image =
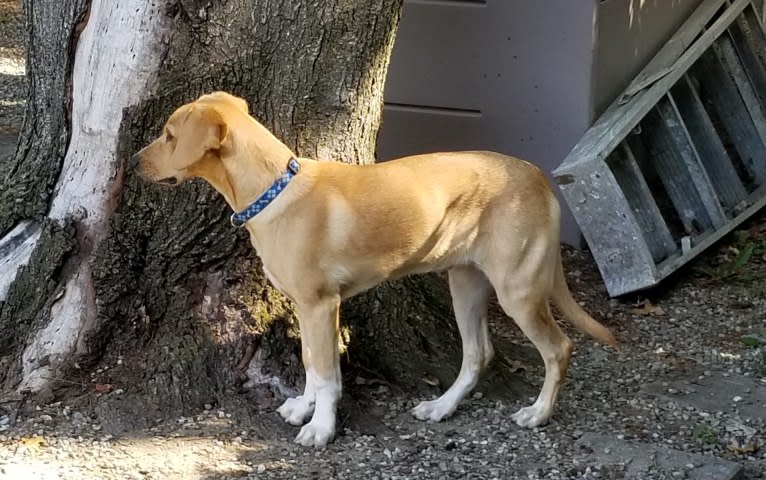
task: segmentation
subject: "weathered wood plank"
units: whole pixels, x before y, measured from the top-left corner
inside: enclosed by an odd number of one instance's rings
[[[759,28],[762,32],[766,33],[766,3],[762,0],[752,0],[752,9],[746,10],[746,18],[753,28]]]
[[[688,235],[695,236],[713,228],[713,222],[706,209],[683,157],[687,153],[679,150],[679,144],[664,117],[658,109],[649,113],[642,123],[642,129],[650,161],[653,165],[683,225],[685,231]],[[668,103],[668,99],[663,99],[661,103]]]
[[[610,168],[603,162],[593,162],[576,166],[571,175],[558,178],[561,189],[570,201],[569,205],[591,249],[610,295],[616,296],[653,284],[657,281],[655,265],[652,255],[645,241],[642,229],[638,223],[628,202]]]
[[[624,104],[629,98],[669,73],[678,59],[689,47],[705,26],[724,4],[726,0],[714,0],[702,3],[690,16],[679,29],[663,47],[650,61],[634,79],[625,90],[618,100],[611,106]]]
[[[751,193],[747,200],[748,207],[724,226],[707,235],[697,238],[694,245],[690,251],[683,255],[675,255],[667,259],[658,266],[658,281],[666,277],[685,264],[736,228],[740,224],[766,206],[766,185]],[[644,288],[650,286],[645,284]]]
[[[644,176],[629,146],[625,142],[613,152],[608,161],[612,171],[629,204],[655,262],[659,262],[677,250],[678,246],[674,242],[669,229],[654,199]]]
[[[765,43],[759,44],[756,40],[756,36],[763,37],[763,33],[760,28],[751,28],[746,18],[747,9],[728,30],[730,34],[735,48],[750,81],[753,86],[754,92],[758,98],[760,107],[766,110],[766,73],[764,61],[758,53],[758,49],[766,47]]]
[[[712,49],[703,54],[693,68],[694,73],[707,97],[711,102],[735,148],[740,158],[757,185],[762,185],[766,180],[766,165],[762,159],[766,158],[766,150],[756,129],[734,81],[719,59],[718,54]]]
[[[761,101],[737,53],[729,35],[723,35],[714,47],[714,50],[731,75],[743,100],[762,145],[766,146],[766,117],[761,107]],[[760,157],[758,160],[766,166],[766,157]]]
[[[566,174],[572,165],[597,159],[604,160],[664,95],[669,89],[730,25],[749,3],[749,0],[736,0],[703,34],[679,57],[669,72],[646,89],[635,94],[624,104],[611,107],[601,116],[572,150],[558,168],[554,171],[554,175]],[[716,0],[708,0],[702,5],[707,5]],[[679,31],[684,30],[686,23]]]
[[[749,82],[755,59],[766,73],[766,38],[749,0],[703,0],[698,10],[632,83],[626,91],[593,125],[553,173],[591,248],[610,294],[614,296],[652,286],[699,253],[754,212],[766,204],[766,166],[761,170],[757,159],[766,159],[766,141],[762,141],[750,116],[753,103],[760,108],[760,87]],[[755,22],[759,32],[751,41],[764,42],[751,59],[739,63],[739,71],[729,73],[721,62],[725,53],[729,61],[739,55],[727,30],[744,11],[748,26]],[[641,137],[640,144],[648,150],[649,170],[656,170],[665,192],[649,188],[639,166],[615,150],[634,129]],[[668,232],[661,241],[646,238],[652,215],[642,212],[652,202]],[[687,73],[703,84],[699,89],[684,78],[677,105],[670,89]],[[655,258],[661,245],[668,248],[667,235],[673,242],[673,252],[658,265]],[[720,52],[721,46],[712,47],[723,33],[729,41],[733,50]],[[688,247],[683,251],[674,244],[682,229],[689,235],[683,237]],[[743,88],[751,103],[749,112],[737,87]],[[720,70],[716,82],[707,63]],[[691,43],[688,48],[680,46],[684,37]],[[729,143],[737,149],[730,159]],[[727,222],[726,211],[737,217]],[[748,140],[757,139],[742,146],[744,133]],[[746,195],[747,189],[757,189],[751,196]],[[738,84],[732,76],[741,73]]]
[[[737,211],[746,197],[747,193],[716,130],[688,76],[684,76],[671,90],[671,94],[674,99],[680,115],[685,123],[689,136],[699,155],[700,160],[722,203],[727,211]]]
[[[663,100],[658,103],[657,108],[667,129],[675,143],[677,151],[681,158],[688,174],[714,227],[718,228],[726,223],[727,217],[721,203],[709,177],[700,160],[699,155],[691,139],[687,129],[671,94],[667,93],[667,101]]]

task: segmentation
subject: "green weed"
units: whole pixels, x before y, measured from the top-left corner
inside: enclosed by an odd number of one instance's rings
[[[713,444],[717,442],[717,436],[715,432],[709,425],[705,424],[698,424],[694,429],[693,434],[692,434],[695,441],[699,444]]]
[[[731,241],[719,250],[718,254],[713,258],[709,258],[707,262],[701,262],[695,266],[695,270],[717,281],[730,279],[736,276],[738,280],[747,281],[755,280],[752,275],[748,274],[745,267],[754,261],[766,260],[766,236],[759,230],[751,229],[749,230],[738,230],[733,232]]]
[[[752,349],[748,355],[752,360],[754,368],[756,374],[762,376],[766,376],[766,330],[764,330],[758,334],[752,334],[741,337],[741,342]]]

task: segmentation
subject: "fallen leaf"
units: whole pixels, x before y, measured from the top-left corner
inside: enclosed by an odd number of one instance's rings
[[[93,386],[96,393],[107,393],[111,392],[114,388],[114,385],[112,384],[95,383]]]
[[[41,447],[45,446],[45,439],[40,436],[35,436],[31,437],[21,437],[21,445],[31,450],[40,451]]]
[[[738,455],[742,455],[756,453],[759,449],[759,445],[754,441],[749,441],[742,444],[735,441],[727,446],[728,450]]]
[[[653,305],[649,300],[645,300],[635,308],[631,309],[630,313],[638,315],[649,316],[664,316],[666,311],[659,306]]]

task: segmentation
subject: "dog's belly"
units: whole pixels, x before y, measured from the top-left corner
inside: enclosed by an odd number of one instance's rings
[[[348,298],[367,290],[385,281],[398,279],[409,275],[443,271],[459,265],[475,264],[476,254],[474,235],[462,235],[460,241],[456,241],[452,236],[442,237],[426,244],[420,249],[413,253],[397,252],[376,257],[372,255],[363,262],[347,265],[336,265],[330,266],[325,269],[327,276],[337,281],[341,291],[342,298]]]

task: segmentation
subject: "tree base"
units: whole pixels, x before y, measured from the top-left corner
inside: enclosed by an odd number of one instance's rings
[[[88,401],[107,433],[115,435],[152,426],[158,421],[196,415],[207,407],[233,412],[255,425],[280,420],[273,412],[287,397],[301,393],[304,381],[298,333],[290,303],[256,274],[260,266],[253,255],[248,261],[226,266],[223,272],[189,282],[190,290],[176,293],[177,302],[187,305],[192,297],[196,315],[175,321],[167,320],[154,326],[150,318],[143,324],[134,323],[115,329],[110,347],[98,358],[80,359],[83,370],[69,372],[68,378],[78,378],[87,389],[82,399]],[[369,387],[383,385],[398,395],[411,398],[412,405],[442,393],[456,378],[461,360],[461,344],[450,306],[449,292],[443,275],[425,275],[386,283],[343,304],[342,317],[348,346],[343,358],[344,396],[340,406],[340,419],[358,427],[368,421],[360,408],[368,408]],[[517,346],[500,335],[493,335],[497,355],[475,388],[485,396],[507,401],[536,395],[536,388],[524,381],[518,370],[541,363],[534,348]],[[52,396],[72,398],[71,382],[62,382]],[[292,428],[285,425],[277,431],[294,436]],[[507,318],[495,311],[491,318],[506,322]]]

